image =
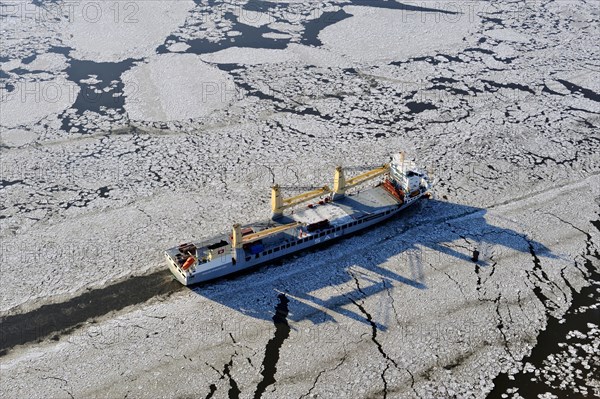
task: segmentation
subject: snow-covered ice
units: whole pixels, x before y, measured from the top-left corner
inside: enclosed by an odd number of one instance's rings
[[[20,126],[36,123],[47,116],[59,114],[73,104],[80,90],[76,82],[69,81],[63,74],[57,75],[46,74],[41,78],[29,74],[21,76],[19,80],[15,83],[11,92],[3,90],[0,99],[0,105],[2,116],[0,124],[3,128]]]
[[[426,13],[378,8],[349,6],[344,8],[352,17],[327,27],[319,34],[319,38],[323,43],[325,47],[350,59],[363,62],[384,61],[392,61],[426,55],[436,52],[443,52],[452,53],[461,48],[463,43],[463,39],[475,30],[479,24],[478,18],[471,17],[461,14],[441,14],[437,12],[429,18]]]
[[[407,397],[522,397],[578,395],[598,396],[598,323],[588,317],[598,310],[593,283],[597,284],[600,192],[598,47],[600,43],[597,4],[583,0],[404,4],[396,1],[237,1],[57,2],[18,1],[0,5],[0,146],[0,245],[1,389],[3,397],[229,397]],[[189,290],[173,283],[160,253],[166,247],[228,231],[233,223],[263,219],[269,216],[269,186],[280,182],[290,194],[331,183],[335,165],[345,165],[351,175],[386,161],[390,152],[402,149],[437,176],[436,199],[365,233],[247,274]]]
[[[58,27],[66,45],[74,49],[72,56],[81,59],[100,61],[118,61],[128,58],[140,58],[152,55],[155,48],[163,42],[166,36],[184,22],[188,13],[194,6],[194,2],[190,0],[179,0],[175,2],[165,1],[100,2],[90,1],[82,1],[67,3],[69,12]]]
[[[192,54],[167,54],[148,58],[147,62],[139,65],[124,73],[123,80],[125,84],[124,93],[126,97],[125,108],[131,119],[151,121],[164,121],[188,119],[206,115],[214,110],[224,108],[237,97],[237,90],[229,75],[202,61],[199,56]]]

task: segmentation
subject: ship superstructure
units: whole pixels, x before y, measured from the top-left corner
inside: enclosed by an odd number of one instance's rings
[[[214,279],[253,267],[359,231],[389,218],[415,203],[421,198],[430,196],[431,183],[430,178],[424,170],[417,168],[413,162],[405,161],[403,152],[392,156],[391,162],[352,178],[347,178],[342,167],[336,167],[333,190],[327,186],[289,198],[283,198],[279,185],[271,188],[271,220],[243,225],[235,224],[230,234],[224,234],[202,242],[189,242],[167,250],[165,254],[170,270],[182,284],[189,285]],[[357,192],[349,193],[350,189],[374,179],[380,179],[377,185]],[[292,208],[291,212],[284,212]]]

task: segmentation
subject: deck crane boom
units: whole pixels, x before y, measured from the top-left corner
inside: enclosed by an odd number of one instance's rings
[[[287,224],[274,227],[246,235],[242,235],[241,226],[237,224],[233,226],[232,247],[237,249],[242,248],[244,244],[248,244],[262,239],[271,235],[273,235],[292,228],[305,224],[300,222],[295,222]]]
[[[375,178],[389,172],[390,166],[389,164],[385,164],[379,168],[374,169],[349,179],[345,178],[343,170],[341,166],[336,167],[334,185],[334,195],[338,197],[345,195],[346,190],[353,187]]]
[[[292,197],[288,198],[282,198],[279,184],[272,187],[271,203],[272,207],[272,219],[280,218],[283,214],[283,210],[318,197],[331,193],[331,189],[327,186]]]

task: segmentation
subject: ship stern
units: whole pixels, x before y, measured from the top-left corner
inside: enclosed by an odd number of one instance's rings
[[[168,250],[164,252],[165,258],[169,267],[169,269],[175,278],[182,284],[186,286],[190,284],[189,280],[189,276],[187,272],[181,269],[181,268],[171,256]]]

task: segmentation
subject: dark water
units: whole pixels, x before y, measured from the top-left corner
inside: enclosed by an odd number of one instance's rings
[[[404,105],[408,107],[411,113],[419,113],[423,112],[427,110],[433,110],[438,108],[434,105],[430,103],[420,102],[409,102]]]
[[[106,109],[112,109],[121,113],[125,113],[124,106],[125,98],[123,95],[124,83],[121,78],[121,75],[132,67],[137,60],[132,59],[128,59],[118,62],[99,62],[71,59],[69,61],[69,65],[66,70],[69,80],[78,83],[81,89],[72,107],[76,110],[76,115],[82,115],[86,111],[90,111],[95,112],[101,115],[107,115]],[[67,131],[72,127],[72,121],[68,114],[64,114],[62,128]],[[86,83],[82,83],[79,81],[87,79],[92,75],[97,75],[97,78],[100,82],[92,84]],[[97,94],[96,89],[102,91]],[[115,98],[114,94],[120,95]],[[110,83],[115,80],[117,83]]]
[[[594,91],[577,85],[562,79],[557,79],[557,81],[564,85],[571,93],[576,94],[581,94],[585,98],[589,99],[596,102],[600,102],[600,94]]]
[[[322,42],[317,37],[324,28],[351,17],[352,15],[341,9],[337,11],[325,12],[318,18],[304,23],[304,32],[302,36],[301,44],[318,47],[322,45]]]
[[[262,379],[259,383],[254,394],[254,399],[261,398],[267,387],[276,382],[275,375],[277,371],[277,365],[280,355],[280,350],[284,342],[290,335],[291,329],[288,323],[287,318],[289,312],[288,307],[289,300],[285,294],[279,294],[278,297],[279,302],[276,306],[275,310],[275,314],[272,318],[275,326],[275,331],[274,335],[268,342],[266,346],[265,355],[262,365]]]
[[[9,349],[15,346],[38,341],[51,337],[57,341],[61,335],[69,333],[85,322],[113,311],[122,309],[127,306],[144,302],[153,297],[171,293],[183,288],[178,282],[174,281],[168,269],[144,276],[133,277],[121,282],[99,289],[92,290],[65,302],[45,305],[29,312],[7,316],[0,318],[1,331],[0,336],[0,356],[6,354]]]
[[[540,370],[544,367],[543,362],[552,354],[557,354],[567,350],[560,347],[560,343],[572,344],[576,343],[587,344],[586,340],[577,338],[566,338],[570,331],[577,330],[585,334],[590,330],[587,323],[600,324],[600,308],[593,309],[589,306],[600,304],[600,273],[599,269],[600,255],[597,250],[593,248],[592,237],[589,233],[585,233],[587,238],[583,264],[589,285],[577,292],[568,284],[572,297],[572,302],[564,317],[563,323],[557,318],[548,314],[548,322],[546,328],[538,335],[537,342],[530,355],[522,360],[522,364],[531,363],[536,369]],[[559,388],[560,379],[549,384],[542,377],[536,378],[533,372],[520,371],[510,379],[508,374],[503,373],[494,378],[494,390],[488,395],[488,399],[502,398],[508,389],[517,388],[520,395],[526,398],[535,398],[542,394],[549,392],[560,398],[580,398],[585,397],[579,392],[575,392],[570,385],[565,389]],[[578,387],[587,386],[588,397],[593,397],[594,388],[587,385],[586,377],[600,377],[600,365],[591,360],[591,367],[588,371],[578,362],[571,364],[582,374],[575,374],[574,382]],[[600,220],[591,222],[600,232]],[[586,355],[579,347],[576,357],[583,357]],[[546,300],[537,292],[539,299],[546,305]]]
[[[234,24],[231,30],[241,32],[241,35],[223,38],[222,40],[216,42],[205,39],[199,39],[185,40],[184,42],[191,47],[184,52],[196,54],[205,54],[220,51],[232,47],[258,48],[279,49],[283,49],[287,47],[290,39],[275,39],[263,37],[263,34],[270,33],[280,33],[279,31],[269,28],[265,25],[259,27],[238,23],[236,16],[232,13],[226,13],[223,18],[230,21]],[[157,53],[161,54],[170,53],[166,43],[157,48]],[[172,40],[179,42],[184,40],[174,35],[170,35],[166,40],[167,42]]]

